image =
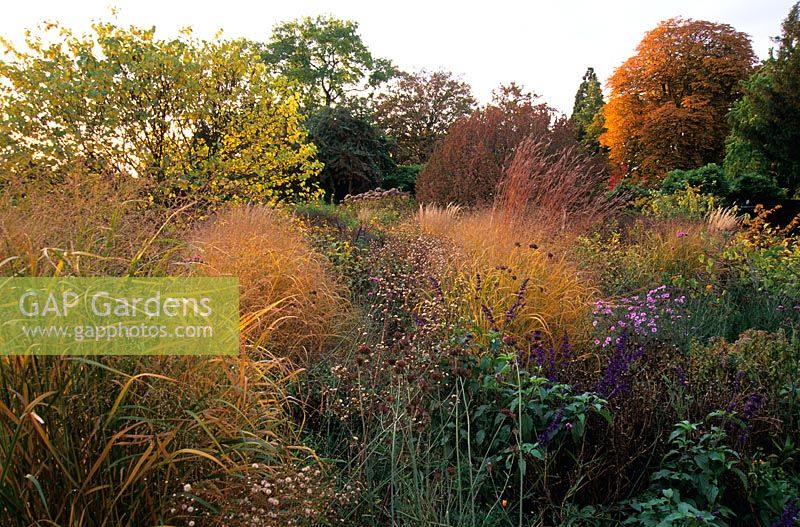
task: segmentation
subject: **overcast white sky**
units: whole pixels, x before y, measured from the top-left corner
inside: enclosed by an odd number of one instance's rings
[[[44,20],[57,20],[74,29],[87,29],[92,20],[110,18],[110,5],[119,8],[117,22],[123,25],[156,26],[160,36],[172,36],[182,27],[193,26],[197,37],[210,37],[221,28],[224,36],[267,41],[275,23],[307,15],[327,14],[357,21],[362,37],[373,53],[390,59],[403,70],[444,68],[464,76],[481,102],[487,101],[493,88],[512,80],[541,95],[546,102],[567,113],[571,112],[575,91],[586,68],[593,65],[603,83],[617,65],[631,55],[645,32],[664,19],[676,16],[727,23],[751,36],[756,54],[764,59],[794,0],[599,0],[525,1],[493,0],[486,2],[419,0],[400,1],[312,0],[253,1],[235,0],[203,1],[135,0],[32,0],[4,3],[0,17],[0,34],[18,42],[24,30]]]

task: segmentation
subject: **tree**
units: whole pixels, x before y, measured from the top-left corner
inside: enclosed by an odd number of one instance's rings
[[[314,18],[307,17],[278,25],[274,28],[270,42],[263,49],[262,60],[288,79],[296,82],[303,95],[304,105],[308,108],[321,105],[330,106],[342,102],[352,94],[376,87],[393,76],[394,69],[388,60],[374,57],[361,39],[356,22],[319,16]]]
[[[384,176],[394,171],[395,165],[389,155],[387,140],[368,121],[352,114],[346,107],[322,107],[308,120],[309,138],[317,147],[318,158],[324,165],[321,176],[323,189],[338,201],[348,194],[357,194],[379,186]]]
[[[182,194],[194,194],[209,200],[256,200],[270,202],[317,195],[312,183],[321,167],[314,157],[314,146],[306,143],[297,100],[285,82],[268,75],[255,46],[247,41],[197,41],[187,33],[173,40],[156,40],[153,29],[123,29],[104,23],[93,25],[94,34],[79,37],[53,23],[46,28],[59,34],[50,45],[40,36],[29,35],[26,50],[11,48],[11,59],[0,63],[3,90],[0,117],[0,166],[3,178],[58,180],[73,170],[87,170],[115,177],[134,177],[153,182],[157,198],[167,200]]]
[[[730,128],[725,117],[740,92],[740,82],[751,73],[755,59],[748,36],[727,25],[681,18],[673,18],[660,23],[656,28],[647,33],[637,48],[637,53],[617,68],[607,83],[612,91],[604,112],[606,130],[600,137],[601,144],[609,148],[609,158],[619,172],[656,185],[668,170],[697,168],[711,162],[720,162],[723,156],[724,140]]]
[[[401,164],[413,164],[424,163],[430,155],[435,144],[456,120],[469,114],[476,103],[468,84],[453,77],[452,73],[442,70],[431,72],[423,70],[415,74],[403,73],[398,76],[385,93],[378,97],[375,109],[375,118],[377,122],[396,143],[395,160]]]
[[[787,189],[792,195],[800,189],[800,109],[800,3],[795,3],[782,25],[782,36],[775,40],[780,44],[777,53],[771,52],[770,57],[743,85],[744,95],[734,106],[729,116],[732,128],[726,144],[725,170],[735,181],[750,174],[772,179],[775,187]]]
[[[478,205],[492,203],[497,186],[517,146],[524,139],[547,140],[549,151],[556,151],[575,144],[574,133],[566,119],[558,118],[553,110],[544,103],[535,103],[537,96],[525,92],[516,84],[500,87],[494,94],[492,104],[476,110],[469,116],[459,120],[452,126],[443,140],[437,143],[430,158],[417,178],[417,196],[420,201],[444,204],[451,202],[467,205]]]
[[[576,131],[578,140],[590,153],[596,153],[600,151],[599,137],[604,129],[603,109],[605,104],[600,83],[593,68],[589,67],[583,77],[580,85],[576,94],[572,113],[570,120]]]

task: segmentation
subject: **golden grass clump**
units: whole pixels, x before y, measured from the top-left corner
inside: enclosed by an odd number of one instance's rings
[[[452,228],[453,224],[460,215],[462,210],[460,206],[451,203],[444,207],[432,203],[428,204],[420,204],[417,217],[420,228],[424,234],[441,235],[446,233]]]
[[[246,341],[257,346],[265,346],[276,355],[297,359],[320,354],[336,335],[346,309],[346,291],[336,281],[324,258],[310,247],[295,224],[276,210],[260,205],[230,207],[199,226],[190,236],[191,256],[196,274],[212,276],[237,276],[240,284],[240,308]]]
[[[62,181],[37,185],[30,183],[20,186],[9,183],[0,196],[0,275],[47,276],[70,275],[81,276],[141,274],[167,263],[176,247],[165,234],[175,225],[174,212],[154,205],[148,201],[146,184],[142,181],[83,171],[76,171],[66,175]]]
[[[0,517],[0,525],[56,524],[71,527],[93,523],[99,525],[156,525],[167,513],[168,501],[187,484],[202,481],[219,486],[235,485],[244,473],[254,472],[253,459],[260,460],[259,472],[274,470],[296,459],[291,447],[297,438],[284,385],[299,371],[281,360],[253,361],[244,356],[229,358],[181,357],[123,357],[91,359],[80,357],[5,357],[0,363],[0,374],[7,389],[0,398],[0,440],[5,447],[0,469],[5,481]]]
[[[450,241],[455,248],[443,285],[451,299],[450,303],[465,319],[475,321],[485,333],[494,330],[510,336],[525,338],[538,331],[555,342],[567,334],[571,338],[581,338],[586,330],[595,290],[585,282],[576,268],[567,261],[561,248],[561,242],[533,224],[518,224],[512,229],[491,210],[483,210],[461,217],[434,222],[435,228],[428,231],[439,237]]]
[[[737,216],[736,211],[734,207],[720,207],[708,212],[705,217],[708,226],[708,230],[713,233],[723,233],[736,231],[738,229],[741,222],[741,218]]]
[[[633,235],[632,245],[638,246],[638,253],[635,259],[648,275],[653,276],[664,274],[674,277],[692,277],[705,272],[708,259],[714,259],[719,253],[723,244],[717,233],[712,233],[704,222],[687,219],[674,218],[655,221],[647,225],[641,225]]]

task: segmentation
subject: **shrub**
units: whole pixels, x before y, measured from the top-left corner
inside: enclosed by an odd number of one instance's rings
[[[723,242],[721,236],[709,234],[702,222],[678,218],[668,219],[641,219],[622,229],[613,229],[609,232],[599,232],[577,237],[572,251],[574,260],[594,278],[594,283],[610,296],[625,295],[646,288],[654,288],[664,284],[683,286],[688,283],[696,283],[711,279],[718,271],[708,263],[720,258]]]
[[[765,175],[754,173],[745,173],[733,179],[731,185],[731,193],[732,197],[741,202],[747,201],[756,202],[763,200],[768,200],[778,198],[784,198],[788,195],[786,189],[779,187],[775,180],[771,177]]]
[[[696,385],[698,399],[707,405],[721,408],[742,409],[744,401],[755,392],[762,396],[761,409],[763,414],[779,418],[774,421],[766,419],[759,425],[774,434],[782,432],[795,436],[800,417],[800,402],[796,398],[800,388],[795,374],[800,366],[800,346],[782,331],[774,333],[751,329],[743,332],[733,343],[720,338],[707,345],[696,344],[690,348],[688,376]]]
[[[277,211],[265,206],[238,206],[224,210],[196,228],[189,238],[192,265],[195,273],[212,276],[231,275],[239,278],[240,290],[240,309],[243,316],[252,320],[246,337],[249,342],[267,346],[275,353],[295,358],[319,354],[336,335],[346,307],[345,291],[337,284],[324,258],[309,247],[296,225]]]
[[[475,111],[468,117],[457,121],[449,130],[444,139],[437,143],[430,158],[420,173],[417,182],[417,196],[420,201],[445,205],[451,202],[463,205],[485,205],[492,202],[496,187],[503,175],[517,146],[523,139],[531,137],[535,140],[550,139],[549,154],[576,143],[567,121],[554,121],[551,110],[544,104],[534,104],[531,98],[522,97],[510,100],[495,100],[493,104]]]
[[[783,298],[787,304],[800,299],[800,276],[797,271],[800,260],[800,245],[796,236],[791,234],[800,221],[800,215],[783,228],[774,227],[770,223],[770,216],[777,208],[769,210],[759,205],[754,210],[754,216],[743,221],[745,228],[735,237],[725,251],[725,258],[733,273],[741,279],[750,278],[759,287],[779,298]]]
[[[731,192],[731,186],[722,167],[713,163],[711,163],[699,168],[688,170],[673,170],[668,172],[661,185],[661,191],[667,194],[671,194],[677,191],[685,189],[687,185],[692,187],[699,188],[701,192],[713,195],[723,199],[727,198]]]
[[[721,200],[713,195],[702,192],[699,188],[687,184],[684,188],[667,194],[662,191],[653,192],[648,197],[641,200],[638,204],[644,214],[661,218],[666,218],[682,216],[697,219],[701,218],[718,207]]]
[[[418,176],[424,165],[418,164],[412,165],[399,165],[392,171],[384,175],[382,185],[383,188],[398,188],[401,190],[414,193],[416,188],[416,181]]]
[[[308,119],[309,140],[317,146],[317,157],[324,165],[321,174],[321,186],[329,196],[340,202],[347,194],[354,195],[378,187],[386,175],[394,173],[396,168],[390,156],[387,141],[368,121],[354,114],[345,107],[340,106],[335,108],[325,107],[321,108]]]
[[[624,521],[622,525],[653,526],[662,525],[727,526],[726,520],[732,518],[734,512],[723,504],[726,487],[724,476],[734,473],[739,462],[740,455],[724,444],[725,432],[721,426],[713,425],[706,430],[701,429],[701,424],[685,421],[677,423],[670,437],[671,450],[663,457],[660,470],[651,475],[652,490],[630,501],[629,505],[635,512]]]

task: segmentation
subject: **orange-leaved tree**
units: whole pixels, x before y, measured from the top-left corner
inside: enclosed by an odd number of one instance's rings
[[[658,182],[668,170],[695,168],[711,162],[718,162],[724,157],[724,140],[730,128],[725,117],[740,93],[739,83],[751,73],[755,58],[748,36],[728,25],[673,17],[663,22],[646,34],[637,47],[637,53],[618,67],[608,81],[611,94],[604,111],[606,131],[600,138],[602,144],[609,148],[609,157],[617,173],[652,183]]]

